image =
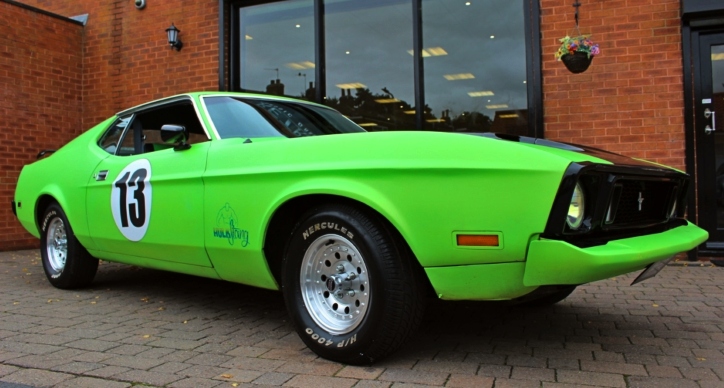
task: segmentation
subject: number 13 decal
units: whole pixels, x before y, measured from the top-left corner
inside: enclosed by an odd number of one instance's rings
[[[150,181],[151,175],[151,167],[149,161],[145,159],[141,159],[132,162],[121,171],[112,186],[111,207],[114,220],[121,233],[128,239],[132,241],[138,241],[143,238],[147,230],[151,212],[152,189]]]

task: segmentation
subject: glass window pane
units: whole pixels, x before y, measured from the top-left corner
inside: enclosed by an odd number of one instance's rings
[[[107,152],[111,154],[115,154],[117,147],[119,141],[130,120],[131,116],[123,118],[119,118],[107,131],[103,136],[99,142],[98,145]]]
[[[477,132],[490,131],[521,135],[528,135],[527,109],[526,54],[524,1],[518,0],[494,0],[476,1],[454,0],[423,0],[423,45],[425,96],[427,108],[425,114],[425,127],[432,130]]]
[[[315,81],[313,0],[293,0],[239,8],[240,46],[240,85],[242,90],[280,95],[313,100],[315,94],[313,86]]]
[[[246,103],[241,100],[230,97],[210,97],[204,99],[205,104],[211,120],[220,138],[224,139],[229,138],[247,138],[276,137],[283,136],[273,125],[252,106]]]
[[[363,129],[333,110],[317,105],[280,100],[271,100],[251,98],[223,97],[211,97],[204,100],[211,119],[221,139],[238,137],[242,138],[277,137],[283,136],[294,137],[301,137],[345,133],[364,132]]]
[[[412,8],[410,0],[325,0],[325,15],[327,95],[326,104],[337,109],[367,130],[414,129],[415,114],[414,99],[414,78],[412,50]]]
[[[125,156],[134,155],[137,149],[136,146],[136,138],[141,136],[140,135],[136,135],[136,131],[140,131],[140,126],[131,124],[129,127],[127,124],[127,130],[125,131],[120,145],[116,151],[116,156]]]

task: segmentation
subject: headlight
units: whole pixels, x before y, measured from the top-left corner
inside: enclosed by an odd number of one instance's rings
[[[671,219],[676,218],[677,214],[677,208],[678,200],[675,200],[673,205],[671,209],[670,208],[669,219]]]
[[[580,227],[584,218],[585,212],[585,202],[583,190],[579,183],[577,183],[572,196],[568,212],[566,221],[568,225],[571,229],[576,230]]]

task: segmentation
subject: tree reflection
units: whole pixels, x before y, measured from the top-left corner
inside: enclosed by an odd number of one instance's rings
[[[416,108],[406,101],[397,99],[385,86],[382,93],[373,93],[369,88],[347,89],[341,89],[341,96],[327,98],[324,104],[337,110],[369,131],[404,130],[416,130]],[[439,116],[433,113],[433,109],[426,105],[424,109],[425,130],[452,132],[489,132],[494,131],[515,134],[525,134],[527,130],[526,121],[519,119],[525,116],[526,110],[500,111],[496,112],[495,120],[478,111],[464,111],[456,115],[451,115],[450,109],[442,110]],[[280,79],[270,81],[266,88],[266,94],[284,96],[284,85]],[[291,97],[314,101],[316,92],[314,82],[309,82],[307,90],[299,95]]]
[[[426,130],[452,132],[498,132],[512,134],[532,134],[535,126],[528,127],[528,89],[527,54],[531,51],[526,38],[526,10],[531,2],[503,0],[469,1],[421,0],[422,19],[421,30],[413,26],[409,0],[346,0],[324,1],[323,18],[315,18],[315,0],[290,0],[285,1],[231,2],[238,5],[238,63],[232,70],[238,73],[239,89],[293,97],[325,104],[338,110],[369,131],[404,130]],[[414,65],[419,59],[414,50],[414,36],[421,31],[425,46],[420,49],[424,65],[420,73],[415,72]],[[325,44],[322,51],[315,45],[323,40]],[[425,100],[417,105],[416,92]],[[321,90],[314,90],[321,84],[329,86]],[[315,25],[316,20],[325,20],[322,25]]]
[[[346,116],[369,131],[400,130],[415,130],[415,120],[416,108],[406,101],[397,99],[387,88],[382,88],[383,93],[374,93],[368,88],[360,88],[358,89],[341,89],[341,96],[328,98],[325,102],[326,105],[339,111]],[[442,111],[438,117],[429,106],[425,106],[423,116],[427,124],[426,129],[435,131],[462,132],[481,132],[490,131],[492,124],[491,118],[479,112],[464,112],[452,118],[449,110]]]

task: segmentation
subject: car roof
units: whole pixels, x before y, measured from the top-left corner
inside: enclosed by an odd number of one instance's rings
[[[240,97],[269,100],[286,101],[330,108],[323,105],[304,100],[287,97],[263,94],[235,92],[215,91],[207,91],[205,92],[194,92],[176,95],[155,100],[148,102],[120,111],[115,115],[120,116],[130,114],[140,110],[147,109],[157,105],[164,105],[170,103],[182,101],[193,101],[194,97],[210,97],[215,96]]]

